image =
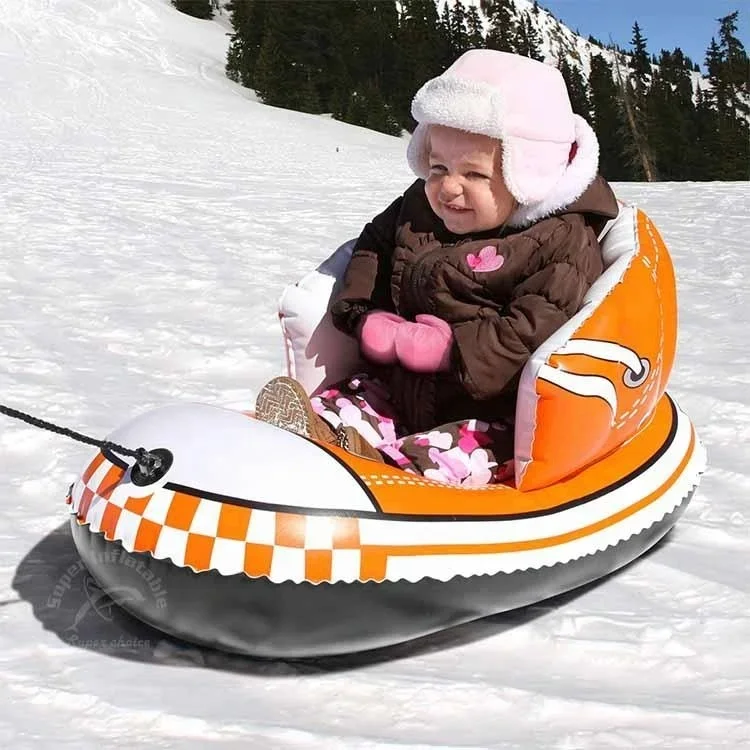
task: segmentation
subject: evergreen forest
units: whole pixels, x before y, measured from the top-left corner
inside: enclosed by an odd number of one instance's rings
[[[543,38],[534,17],[541,8],[535,1],[531,12],[520,12],[512,0],[480,0],[479,6],[460,0],[448,3],[427,0],[229,0],[223,4],[233,25],[226,65],[227,77],[254,90],[265,104],[312,113],[325,113],[343,121],[397,136],[414,128],[409,105],[414,94],[426,80],[439,74],[466,49],[481,47],[509,51],[542,60]],[[710,40],[703,62],[705,73],[679,48],[650,52],[645,30],[635,21],[629,49],[622,49],[589,37],[591,54],[589,75],[585,75],[578,51],[572,45],[557,63],[568,85],[574,110],[591,123],[599,136],[601,173],[609,180],[635,181],[680,180],[750,180],[750,59],[737,33],[739,10],[716,20],[716,28],[705,31]],[[201,18],[210,18],[217,9],[217,0],[171,0],[178,9]]]

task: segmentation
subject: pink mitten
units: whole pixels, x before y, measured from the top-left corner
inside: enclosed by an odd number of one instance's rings
[[[398,327],[406,322],[403,318],[393,313],[380,310],[375,310],[365,314],[359,328],[360,348],[363,356],[375,363],[382,364],[392,364],[396,362],[395,338]]]
[[[423,373],[431,373],[449,370],[450,356],[453,340],[453,336],[450,324],[435,316],[423,314],[416,316],[414,323],[408,322],[398,327],[395,339],[395,346],[396,356],[403,366],[414,372]]]

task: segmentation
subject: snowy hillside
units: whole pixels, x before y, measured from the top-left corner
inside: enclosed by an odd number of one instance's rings
[[[592,54],[602,54],[610,64],[614,64],[614,54],[610,51],[591,43],[585,38],[575,33],[539,4],[537,12],[534,12],[534,3],[530,0],[512,0],[515,10],[515,18],[520,21],[525,15],[539,34],[541,39],[541,51],[546,61],[553,63],[565,58],[571,65],[577,65],[588,78],[590,71],[590,59]],[[462,0],[464,7],[476,6],[484,23],[485,33],[490,24],[482,10],[481,0]],[[452,8],[456,0],[440,0],[439,8],[443,8],[446,3]]]
[[[747,343],[750,314],[746,229],[750,218],[749,184],[616,185],[620,197],[640,204],[656,221],[671,248],[679,279],[681,318],[679,354],[670,391],[692,418],[708,449],[709,471],[677,529],[651,553],[611,579],[556,600],[373,655],[302,664],[234,658],[173,641],[109,606],[90,610],[89,584],[69,535],[64,494],[90,454],[88,447],[0,416],[0,747],[17,749],[233,748],[351,750],[410,748],[475,749],[750,748],[750,536],[748,532],[750,409]],[[101,438],[137,413],[178,400],[249,406],[262,382],[281,370],[283,357],[275,304],[284,286],[317,264],[411,182],[402,141],[324,118],[265,107],[223,76],[227,31],[220,23],[197,21],[174,11],[167,0],[0,0],[0,390],[1,402]]]

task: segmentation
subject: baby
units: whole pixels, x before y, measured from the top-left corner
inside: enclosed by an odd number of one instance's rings
[[[618,214],[617,202],[609,185],[598,174],[598,142],[589,124],[573,113],[563,78],[555,68],[521,56],[484,49],[467,51],[442,74],[426,83],[413,99],[412,112],[418,123],[407,150],[408,162],[419,179],[363,229],[330,312],[336,327],[358,340],[366,369],[308,399],[301,385],[290,378],[275,378],[259,392],[256,417],[299,433],[452,485],[476,486],[503,481],[513,475],[513,424],[519,374],[534,350],[578,311],[585,294],[604,268],[597,237],[606,222]]]

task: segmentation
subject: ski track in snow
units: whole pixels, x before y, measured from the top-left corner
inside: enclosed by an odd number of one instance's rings
[[[750,472],[750,380],[747,230],[750,208],[748,184],[616,184],[619,197],[638,203],[655,220],[670,248],[678,276],[681,321],[678,356],[670,391],[695,422],[708,449],[710,467],[690,507],[666,542],[613,578],[561,598],[375,654],[305,663],[243,659],[174,642],[116,609],[86,614],[85,573],[77,572],[55,604],[53,593],[78,560],[67,526],[63,494],[90,454],[89,448],[3,417],[0,432],[0,746],[11,748],[249,747],[366,750],[373,748],[750,748]],[[223,75],[227,28],[181,16],[164,0],[0,0],[0,211],[0,392],[6,404],[100,437],[139,412],[184,399],[246,408],[263,382],[281,370],[283,355],[275,308],[279,295],[390,202],[411,181],[401,141],[329,120],[262,106]]]

